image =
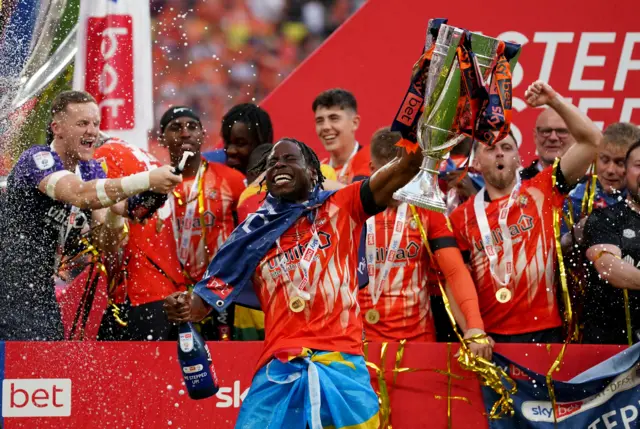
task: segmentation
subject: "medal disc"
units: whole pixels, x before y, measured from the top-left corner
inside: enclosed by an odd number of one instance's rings
[[[289,305],[290,308],[292,312],[296,313],[301,312],[304,310],[305,306],[305,302],[301,297],[297,296],[292,298],[291,299]]]
[[[498,302],[502,303],[506,303],[510,301],[512,297],[512,293],[508,288],[504,287],[499,289],[496,293],[496,298]]]
[[[368,310],[365,316],[366,321],[371,324],[375,324],[379,322],[380,318],[380,314],[377,310],[373,309],[369,309],[371,310]]]

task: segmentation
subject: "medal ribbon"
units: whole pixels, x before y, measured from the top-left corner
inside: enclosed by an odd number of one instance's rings
[[[352,152],[347,160],[343,165],[338,175],[338,180],[342,179],[346,175],[352,161],[354,157],[357,153],[359,148],[359,143],[358,145],[357,141]],[[330,160],[329,164],[332,168],[336,168]]]
[[[513,249],[511,235],[507,223],[509,211],[516,199],[521,185],[519,174],[516,174],[516,183],[510,194],[507,204],[500,211],[499,217],[498,221],[503,241],[503,261],[505,261],[505,278],[502,282],[497,272],[496,268],[498,261],[497,253],[493,244],[491,231],[484,206],[484,196],[487,189],[483,187],[474,198],[474,210],[478,225],[481,235],[485,253],[490,262],[490,271],[492,276],[500,285],[505,287],[509,284],[513,270]]]
[[[186,266],[189,252],[190,244],[193,233],[193,225],[195,218],[196,207],[199,201],[198,196],[200,188],[200,183],[203,179],[203,174],[204,168],[200,167],[198,171],[186,200],[187,205],[183,222],[181,234],[178,230],[177,220],[174,206],[172,211],[174,228],[174,236],[178,245],[178,257],[182,265]]]
[[[303,274],[303,278],[296,288],[295,295],[300,297],[306,301],[310,301],[310,293],[306,290],[309,282],[309,268],[311,263],[315,257],[320,246],[320,240],[314,223],[311,228],[312,230],[312,236],[303,253],[298,265]],[[286,259],[286,254],[280,246],[280,240],[275,241],[282,256],[278,261],[280,268],[290,285],[294,285],[287,268]]]
[[[381,295],[384,283],[389,275],[399,247],[406,224],[407,203],[403,203],[398,207],[393,226],[393,232],[391,238],[391,243],[388,249],[383,267],[381,271],[381,278],[376,282],[376,247],[375,217],[369,218],[366,222],[366,229],[367,233],[366,240],[366,251],[367,267],[369,278],[369,291],[374,308],[375,307]]]
[[[435,43],[441,25],[447,23],[447,19],[433,19],[430,22],[424,49],[420,58],[414,65],[412,72],[411,82],[402,103],[395,116],[391,126],[391,131],[398,131],[402,136],[402,140],[395,145],[402,147],[409,153],[413,153],[419,148],[417,134],[417,128],[425,102],[425,83],[426,77],[435,48]]]

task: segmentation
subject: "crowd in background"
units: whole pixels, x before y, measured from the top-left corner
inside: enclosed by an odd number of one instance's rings
[[[258,103],[281,82],[365,1],[363,0],[152,0],[154,91],[155,117],[159,118],[171,105],[189,105],[202,114],[203,126],[208,130],[218,130],[222,116],[233,105],[245,102]],[[208,135],[205,146],[210,146],[218,142],[218,134],[214,132]]]

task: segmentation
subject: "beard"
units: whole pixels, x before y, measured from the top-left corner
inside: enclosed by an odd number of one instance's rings
[[[515,176],[517,173],[517,169],[510,169],[506,167],[501,170],[496,168],[492,168],[484,174],[483,174],[485,181],[495,188],[501,190],[505,189],[512,185],[515,180]]]

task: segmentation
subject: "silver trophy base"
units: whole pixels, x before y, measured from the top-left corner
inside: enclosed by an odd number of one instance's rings
[[[399,201],[403,202],[436,212],[445,213],[447,209],[444,199],[445,197],[438,184],[438,177],[437,173],[439,164],[442,160],[425,156],[421,170],[409,183],[394,193],[393,198]]]

